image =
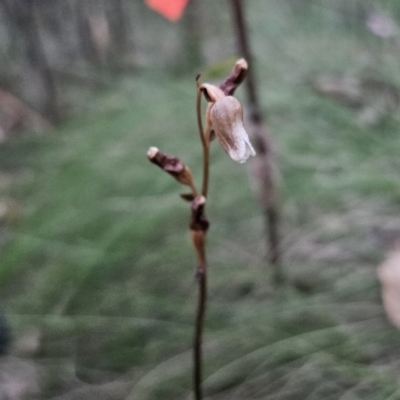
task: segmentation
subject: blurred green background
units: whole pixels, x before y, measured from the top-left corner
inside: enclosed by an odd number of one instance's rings
[[[237,56],[230,6],[227,1],[197,1],[178,23],[168,22],[137,0],[91,2],[37,1],[33,17],[47,65],[29,65],[27,36],[1,7],[2,53],[0,89],[10,92],[54,125],[43,134],[34,133],[23,119],[7,132],[0,147],[0,308],[11,328],[12,342],[7,356],[0,357],[0,383],[26,388],[10,399],[189,399],[191,395],[192,336],[196,303],[195,260],[188,233],[189,207],[177,197],[181,190],[177,183],[148,162],[145,151],[152,145],[183,159],[200,181],[202,156],[196,128],[194,75],[203,69],[204,79],[219,80],[229,72]],[[384,316],[376,270],[396,238],[400,240],[400,144],[397,87],[400,83],[400,35],[400,5],[399,1],[323,0],[244,0],[262,105],[274,143],[280,195],[283,268],[289,283],[275,289],[266,257],[262,211],[254,197],[250,167],[233,163],[216,142],[212,147],[208,216],[211,222],[208,245],[209,293],[205,326],[204,388],[207,400],[286,399],[399,399],[400,335]],[[108,23],[123,17],[125,32],[122,49],[111,43],[104,57],[76,50],[74,21],[65,16],[76,12],[86,17],[102,15]],[[48,95],[46,72],[54,79],[55,99]],[[244,102],[243,89],[238,89],[237,96]],[[390,38],[378,35],[389,28]],[[358,103],[348,108],[348,97]]]

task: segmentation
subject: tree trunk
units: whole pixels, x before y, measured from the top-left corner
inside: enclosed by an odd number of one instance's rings
[[[259,199],[264,211],[266,233],[265,233],[269,257],[269,261],[274,267],[274,279],[277,284],[283,282],[283,274],[280,265],[280,254],[279,215],[278,196],[275,182],[273,157],[272,150],[272,142],[264,121],[259,99],[254,71],[254,63],[248,37],[248,33],[242,0],[230,0],[233,14],[239,52],[247,61],[249,65],[248,73],[244,84],[246,89],[250,114],[249,132],[252,137],[255,149],[257,153],[253,165],[253,169],[259,188]]]

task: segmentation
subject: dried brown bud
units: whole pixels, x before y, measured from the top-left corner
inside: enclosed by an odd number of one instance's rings
[[[189,168],[178,158],[169,156],[161,152],[157,147],[152,147],[147,151],[147,156],[150,161],[155,164],[175,178],[181,184],[189,186],[193,188],[194,184],[193,176]]]
[[[206,236],[206,232],[209,227],[209,223],[205,215],[204,210],[206,199],[204,196],[196,196],[192,202],[191,207],[191,214],[190,231],[192,243],[196,251],[197,256],[198,260],[198,272],[204,270],[206,263],[205,254]]]
[[[204,210],[206,199],[204,196],[199,195],[194,198],[191,205],[191,216],[190,229],[196,231],[207,231],[208,227],[209,227],[209,223],[205,215]]]
[[[209,111],[209,117],[217,138],[221,145],[234,161],[240,163],[244,163],[250,155],[254,156],[255,152],[251,144],[243,125],[243,113],[242,108],[238,100],[231,96],[226,96],[213,104]]]
[[[233,69],[230,74],[225,80],[224,82],[219,85],[219,87],[224,93],[224,94],[228,96],[233,95],[238,86],[243,82],[247,74],[248,69],[248,65],[245,59],[242,58],[237,61]]]

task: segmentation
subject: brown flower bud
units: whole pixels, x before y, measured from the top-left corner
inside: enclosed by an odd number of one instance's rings
[[[178,158],[169,156],[161,152],[157,147],[152,147],[147,151],[147,156],[150,161],[155,164],[175,178],[181,184],[189,186],[193,188],[194,184],[193,176],[189,168]]]
[[[230,74],[225,80],[225,81],[218,86],[223,91],[225,95],[230,96],[228,95],[233,95],[238,86],[243,82],[247,74],[248,66],[246,60],[242,58],[237,61],[233,69]]]
[[[223,148],[230,156],[233,160],[239,163],[244,163],[250,155],[254,156],[255,152],[251,144],[243,125],[243,113],[242,108],[238,100],[231,96],[226,96],[216,101],[209,110],[209,118],[218,140]]]
[[[199,195],[194,198],[191,205],[191,214],[190,229],[196,231],[207,231],[209,226],[209,222],[206,217],[204,211],[206,200],[205,196]]]
[[[206,238],[206,232],[209,227],[209,223],[205,215],[204,210],[206,199],[204,196],[196,196],[191,204],[191,213],[190,232],[192,243],[196,251],[198,262],[198,272],[204,271],[206,264],[205,252]]]

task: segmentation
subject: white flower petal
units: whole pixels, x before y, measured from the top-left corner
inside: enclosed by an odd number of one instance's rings
[[[233,160],[239,163],[244,163],[250,155],[254,156],[255,152],[249,140],[248,134],[246,132],[243,125],[242,109],[238,100],[230,95],[216,101],[212,106],[210,110],[210,120],[218,140],[223,148],[230,156]]]
[[[228,153],[233,160],[239,163],[243,163],[246,162],[250,155],[254,156],[255,152],[249,140],[248,135],[245,130],[242,124],[238,124],[232,131],[232,135],[236,146],[228,149]]]

